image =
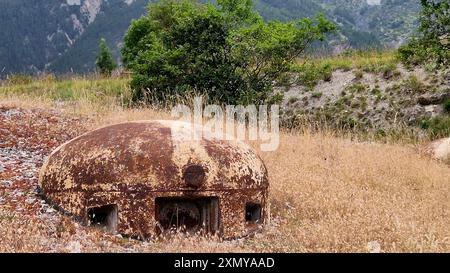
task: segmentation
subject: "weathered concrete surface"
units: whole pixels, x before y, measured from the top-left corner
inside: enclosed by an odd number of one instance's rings
[[[207,138],[196,141],[183,139],[182,135],[193,134],[192,124],[170,121],[141,121],[119,124],[101,128],[78,137],[62,145],[52,153],[42,168],[39,180],[39,184],[46,198],[66,212],[87,221],[87,209],[108,205],[118,205],[118,217],[117,232],[132,236],[148,237],[156,234],[158,225],[155,213],[155,198],[168,197],[193,199],[205,197],[217,197],[219,201],[219,229],[217,233],[224,237],[237,237],[245,235],[254,229],[256,225],[245,221],[245,207],[248,202],[262,205],[261,216],[263,221],[269,216],[266,205],[268,190],[268,177],[266,168],[260,158],[246,145],[238,141],[227,141]]]

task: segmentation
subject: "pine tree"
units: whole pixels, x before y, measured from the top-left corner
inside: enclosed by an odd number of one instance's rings
[[[100,41],[99,46],[100,51],[96,59],[96,65],[101,74],[105,75],[110,76],[112,72],[117,66],[113,58],[110,50],[104,38],[103,37]]]

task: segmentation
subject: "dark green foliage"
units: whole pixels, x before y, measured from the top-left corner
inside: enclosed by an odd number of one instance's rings
[[[422,10],[420,18],[419,34],[411,40],[408,44],[399,48],[399,57],[406,65],[417,65],[417,64],[434,62],[438,65],[446,66],[450,65],[450,0],[421,0]]]
[[[415,93],[424,93],[426,90],[427,89],[423,82],[422,82],[414,75],[412,75],[403,81],[401,86],[402,88],[402,92]]]
[[[101,74],[103,75],[110,76],[112,72],[117,66],[113,58],[110,50],[107,44],[105,39],[101,38],[99,45],[99,54],[97,55],[96,62],[96,66]]]
[[[448,114],[450,114],[450,99],[447,99],[443,104],[444,111]]]
[[[446,116],[448,117],[437,117],[428,119],[424,119],[420,122],[420,126],[428,132],[431,137],[435,138],[448,137],[450,134],[450,117]]]
[[[330,81],[332,77],[332,67],[328,64],[318,65],[311,61],[308,61],[301,65],[297,65],[290,70],[298,73],[298,84],[304,85],[310,89],[314,88],[318,84],[320,80],[326,81]]]
[[[125,38],[125,43],[122,53],[125,66],[133,72],[132,86],[135,100],[151,100],[162,101],[172,97],[183,97],[193,90],[206,95],[211,100],[215,102],[237,104],[264,103],[273,101],[272,92],[273,81],[280,78],[283,74],[288,72],[291,64],[313,41],[325,39],[325,34],[334,29],[334,25],[319,15],[314,21],[307,18],[291,23],[272,22],[266,23],[252,8],[252,0],[217,0],[217,6],[210,4],[200,4],[194,1],[184,0],[180,1],[164,0],[155,4],[149,4],[149,15],[133,22]]]
[[[314,92],[313,92],[311,96],[314,98],[321,98],[323,94],[321,93],[323,92],[316,91]]]

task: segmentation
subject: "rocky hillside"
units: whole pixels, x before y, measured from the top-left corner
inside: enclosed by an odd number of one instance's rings
[[[40,1],[18,0],[0,0],[0,20],[2,24],[0,31],[0,78],[10,73],[48,71],[58,73],[76,72],[80,73],[92,71],[99,39],[104,36],[112,48],[115,58],[120,61],[119,49],[121,45],[123,36],[132,19],[137,18],[145,13],[148,0],[52,0]],[[331,48],[337,51],[347,48],[357,48],[371,46],[396,46],[404,41],[415,29],[417,12],[419,7],[418,1],[400,0],[255,0],[255,7],[265,19],[292,20],[322,12],[339,25],[340,29],[339,35],[330,38]]]
[[[59,72],[86,71],[92,67],[100,37],[106,37],[117,58],[118,54],[118,48],[121,40],[132,19],[141,16],[145,11],[146,0],[54,0],[38,1],[16,0],[0,0],[0,20],[2,24],[0,31],[0,71],[2,75],[20,72],[34,72],[47,70]]]
[[[419,1],[401,0],[261,0],[257,2],[256,6],[263,16],[267,19],[290,20],[321,12],[325,14],[339,26],[340,32],[339,38],[333,43],[336,50],[343,47],[350,48],[364,48],[370,46],[380,46],[395,47],[403,43],[414,31],[417,25],[417,15],[420,9]]]
[[[330,59],[319,59],[307,61],[293,68],[293,79],[289,85],[280,86],[276,89],[284,95],[284,108],[283,119],[287,126],[295,126],[305,121],[310,122],[324,123],[341,128],[374,131],[383,136],[389,133],[396,133],[405,130],[416,136],[445,137],[450,134],[450,70],[436,70],[426,67],[413,67],[407,68],[396,61],[395,56],[388,53],[365,56],[337,57]]]

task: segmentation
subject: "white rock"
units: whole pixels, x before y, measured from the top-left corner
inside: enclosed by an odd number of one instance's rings
[[[450,164],[450,138],[444,138],[446,139],[441,139],[433,142],[427,146],[426,151],[435,159],[440,160],[446,163]]]
[[[25,202],[29,204],[33,204],[36,200],[35,198],[27,198]]]
[[[372,241],[367,244],[367,250],[371,253],[381,253],[381,246],[378,241]]]
[[[55,212],[56,211],[52,208],[48,208],[46,211],[46,213],[50,213],[50,214]]]
[[[381,0],[367,0],[367,4],[370,5],[381,5]]]
[[[75,241],[70,241],[72,242],[69,242],[66,248],[70,253],[81,253],[82,246],[79,242]]]
[[[93,22],[100,11],[103,0],[85,0],[82,6],[81,7],[81,12],[87,16],[89,24],[90,24]]]
[[[72,5],[79,5],[77,6],[81,5],[81,0],[67,0],[67,4],[71,6]]]

